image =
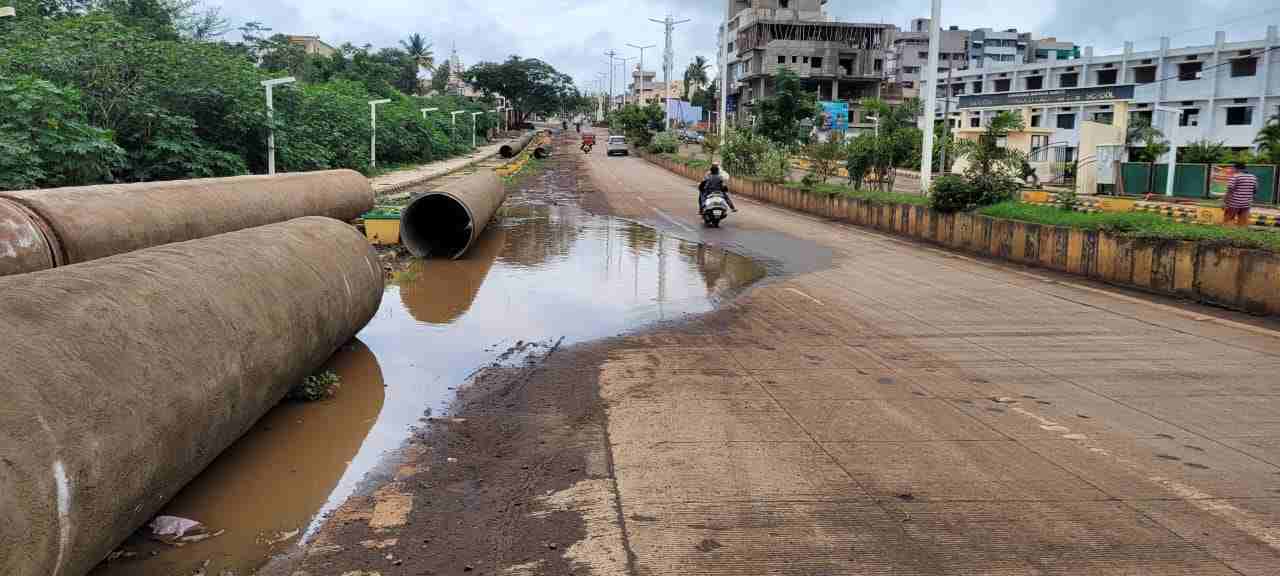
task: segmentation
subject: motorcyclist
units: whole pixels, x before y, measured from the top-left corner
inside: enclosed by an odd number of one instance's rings
[[[724,180],[721,176],[718,164],[712,164],[708,173],[698,187],[699,192],[698,205],[698,212],[700,216],[703,211],[703,206],[707,195],[712,192],[719,191],[722,195],[733,212],[738,212],[732,201],[729,194],[728,188],[725,184]]]

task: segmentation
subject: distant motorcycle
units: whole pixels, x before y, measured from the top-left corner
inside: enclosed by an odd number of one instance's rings
[[[721,221],[727,217],[729,210],[729,205],[723,193],[719,191],[714,191],[706,194],[702,204],[702,216],[705,224],[709,227],[718,228]]]
[[[594,134],[589,133],[582,135],[582,143],[580,147],[584,154],[588,154],[589,155],[595,142],[595,138]]]

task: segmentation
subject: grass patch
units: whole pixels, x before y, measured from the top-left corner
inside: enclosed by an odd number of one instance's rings
[[[789,181],[781,184],[787,188],[824,196],[840,197],[867,201],[875,205],[890,204],[905,204],[923,206],[929,205],[929,198],[924,196],[905,193],[857,189],[846,185],[826,183],[817,184],[811,189],[806,189],[801,182]]]
[[[707,160],[687,157],[674,153],[663,153],[662,157],[682,165],[693,169],[704,170],[709,168],[711,163]]]
[[[522,166],[519,171],[500,177],[506,185],[513,185],[518,183],[525,178],[531,175],[539,173],[544,167],[546,161],[529,156],[528,160]]]
[[[1039,224],[1105,231],[1117,235],[1138,238],[1191,241],[1280,252],[1280,232],[1236,227],[1183,223],[1174,221],[1157,214],[1141,212],[1109,213],[1087,213],[1063,210],[1053,206],[1035,205],[1016,202],[1005,202],[980,209],[978,213],[992,217]]]

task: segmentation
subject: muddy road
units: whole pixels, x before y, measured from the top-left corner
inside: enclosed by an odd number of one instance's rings
[[[300,536],[272,549],[284,553],[261,572],[282,575],[559,574],[1274,574],[1280,555],[1280,343],[1273,325],[1054,275],[995,264],[739,199],[740,212],[715,231],[697,226],[693,184],[635,158],[584,157],[569,144],[511,196],[501,224],[476,250],[474,262],[417,264],[400,273],[378,316],[359,337],[377,361],[386,394],[362,445]]]

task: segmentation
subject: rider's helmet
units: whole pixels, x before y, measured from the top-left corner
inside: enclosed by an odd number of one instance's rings
[[[718,164],[713,163],[710,168],[710,174],[719,174],[720,170]]]

